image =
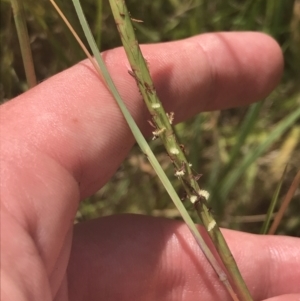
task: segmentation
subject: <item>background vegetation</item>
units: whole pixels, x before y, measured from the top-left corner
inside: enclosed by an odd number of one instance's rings
[[[280,200],[285,195],[300,166],[300,118],[292,120],[292,115],[300,106],[300,0],[188,0],[184,1],[174,0],[126,0],[133,18],[142,19],[144,23],[135,23],[137,35],[140,43],[150,43],[179,39],[206,32],[244,30],[263,31],[273,36],[281,45],[285,59],[285,70],[281,84],[271,95],[261,102],[252,106],[218,112],[205,113],[177,126],[178,133],[186,147],[191,162],[195,170],[204,175],[200,179],[202,187],[212,192],[211,205],[217,220],[224,226],[251,232],[258,232],[274,192],[287,163],[288,167],[280,195]],[[81,204],[77,217],[78,221],[115,213],[131,212],[178,218],[178,214],[149,165],[137,147],[134,147],[128,157],[108,184],[93,196]],[[83,59],[84,55],[67,29],[47,0],[34,1],[26,0],[24,5],[38,81],[41,81]],[[9,0],[1,0],[1,100],[5,101],[21,93],[27,89],[20,50]],[[112,18],[108,2],[100,0],[86,0],[82,3],[100,49],[103,50],[119,46],[120,40]],[[278,233],[300,236],[300,189],[298,189],[279,229]],[[173,175],[173,169],[158,139],[152,143],[153,149],[179,192],[181,188]],[[83,37],[71,2],[57,1],[79,33]],[[196,221],[196,215],[191,211]]]

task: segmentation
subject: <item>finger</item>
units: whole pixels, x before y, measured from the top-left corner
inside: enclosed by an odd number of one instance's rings
[[[6,104],[5,116],[8,126],[7,131],[28,142],[57,161],[73,174],[79,183],[82,197],[89,195],[99,188],[114,172],[126,155],[133,142],[132,136],[115,102],[89,64],[84,62],[52,78],[13,102]],[[245,105],[264,98],[276,85],[280,79],[282,68],[282,56],[278,45],[268,36],[257,33],[222,33],[202,35],[181,41],[142,47],[152,73],[158,93],[167,109],[175,112],[176,121],[181,121],[203,110],[223,109],[229,107]],[[115,82],[128,107],[142,129],[147,128],[147,114],[134,80],[128,73],[129,67],[123,50],[118,48],[107,52],[103,56]],[[11,133],[13,128],[15,133]]]
[[[40,85],[1,107],[2,138],[1,145],[1,202],[6,208],[8,213],[34,240],[48,275],[64,269],[63,265],[57,266],[59,257],[68,253],[68,235],[80,199],[96,191],[114,172],[126,155],[133,142],[133,138],[119,110],[108,91],[93,70],[89,63],[83,62],[51,78]],[[167,108],[175,112],[177,122],[196,113],[201,109],[223,108],[237,105],[244,105],[258,100],[268,94],[277,83],[280,77],[282,66],[282,57],[278,45],[270,38],[262,34],[248,33],[226,33],[199,36],[178,42],[144,46],[143,50],[148,61],[158,92]],[[126,103],[139,125],[145,132],[148,118],[133,79],[127,74],[128,64],[121,48],[104,53],[104,57],[118,88]]]
[[[135,300],[137,295],[139,300],[178,300],[187,301],[200,299],[205,301],[220,300],[231,300],[223,286],[198,247],[186,226],[180,222],[157,218],[135,215],[118,215],[104,218],[80,224],[76,226],[68,271],[70,299],[76,301],[87,300]],[[300,293],[299,281],[300,277],[300,239],[276,236],[261,236],[224,230],[225,237],[254,299],[259,300],[289,293]]]

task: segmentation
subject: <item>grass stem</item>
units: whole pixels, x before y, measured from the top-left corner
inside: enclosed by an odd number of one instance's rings
[[[95,69],[102,74],[99,75],[104,78],[105,83],[111,92],[119,106],[129,126],[141,149],[146,156],[172,199],[174,203],[195,239],[197,243],[216,272],[234,301],[239,301],[225,273],[206,244],[182,203],[172,185],[160,165],[149,146],[129,112],[119,94],[98,51],[97,46],[83,13],[79,0],[73,0],[74,5],[83,29],[93,53],[99,66]],[[69,28],[72,27],[71,26],[53,0],[50,1],[58,12],[63,18]],[[83,48],[85,53],[88,52],[81,41],[79,45]],[[88,55],[89,58],[93,61],[90,55]],[[71,30],[73,34],[75,30]]]
[[[33,87],[37,84],[35,72],[32,55],[29,38],[26,22],[24,9],[22,0],[11,0],[11,4],[12,6],[15,23],[17,31],[18,38],[20,45],[21,53],[25,71],[27,81],[29,88]]]
[[[200,188],[197,181],[200,177],[193,172],[184,152],[184,148],[179,143],[172,126],[174,112],[166,113],[161,102],[158,97],[148,69],[147,64],[142,54],[133,29],[131,17],[128,11],[124,0],[109,0],[117,27],[132,70],[128,73],[134,77],[148,109],[152,117],[152,121],[156,128],[153,133],[154,137],[160,137],[173,164],[175,169],[175,174],[181,181],[186,191],[188,197],[193,204],[203,224],[214,244],[218,253],[228,272],[238,290],[240,297],[245,301],[252,301],[252,298],[233,257],[222,234],[207,205],[208,193]]]

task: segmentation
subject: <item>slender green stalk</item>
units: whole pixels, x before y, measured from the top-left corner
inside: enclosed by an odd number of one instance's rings
[[[27,28],[24,9],[22,0],[11,0],[11,3],[13,11],[16,28],[20,45],[21,53],[25,71],[27,81],[29,88],[35,87],[36,83],[36,77],[34,67],[31,50],[29,38]]]
[[[238,290],[242,300],[248,301],[252,300],[252,298],[223,236],[207,205],[208,193],[200,188],[197,182],[199,176],[194,174],[184,152],[184,148],[180,145],[172,127],[173,113],[166,113],[157,95],[145,60],[140,50],[139,45],[136,39],[130,16],[125,4],[124,0],[110,0],[110,3],[117,27],[130,64],[132,69],[129,72],[135,79],[149,111],[152,117],[152,121],[156,128],[153,132],[154,137],[160,137],[175,168],[175,174],[181,181],[190,200],[194,205],[200,218],[215,246],[221,259]]]
[[[274,212],[275,207],[278,202],[279,197],[279,193],[281,189],[282,185],[287,169],[287,164],[286,166],[279,182],[276,188],[271,201],[270,205],[268,209],[267,214],[261,229],[260,232],[260,234],[267,234],[269,228],[270,222]]]
[[[96,65],[96,69],[101,77],[103,76],[105,82],[119,106],[132,132],[144,154],[145,154],[156,172],[180,213],[199,246],[203,252],[218,275],[220,280],[223,282],[233,300],[238,301],[238,299],[233,290],[227,278],[226,274],[222,269],[212,253],[201,236],[193,221],[191,219],[173,187],[150,148],[147,142],[140,131],[121,98],[111,78],[99,52],[83,13],[79,0],[73,0],[74,5],[87,39],[94,55],[100,68],[100,70]],[[73,34],[86,53],[88,52],[64,16],[54,1],[50,0],[50,1],[58,12],[62,17]]]

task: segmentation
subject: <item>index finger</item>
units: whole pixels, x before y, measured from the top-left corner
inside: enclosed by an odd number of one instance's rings
[[[2,136],[1,151],[1,202],[13,218],[15,223],[22,226],[33,238],[48,273],[55,268],[55,262],[70,229],[75,215],[79,200],[93,193],[110,178],[127,154],[134,141],[129,129],[114,100],[89,63],[85,61],[55,76],[1,107]],[[181,41],[152,45],[144,45],[142,49],[150,67],[157,91],[168,111],[174,111],[177,123],[203,110],[222,109],[239,105],[245,105],[262,99],[274,88],[280,79],[282,68],[282,57],[280,49],[276,42],[266,35],[255,33],[221,33],[201,35]],[[149,132],[147,120],[148,116],[134,81],[128,73],[129,66],[122,48],[106,51],[103,55],[109,70],[126,104],[140,127],[145,133]]]
[[[131,147],[133,139],[121,113],[112,97],[89,63],[85,61],[53,77],[5,106],[3,115],[9,132],[14,128],[18,136],[34,138],[30,143],[35,143],[38,148],[52,156],[73,173],[80,185],[81,195],[84,197],[93,193],[110,178]],[[175,122],[180,122],[202,111],[221,109],[246,105],[262,99],[268,95],[280,80],[283,65],[281,50],[274,40],[262,33],[226,33],[206,34],[180,41],[142,46],[142,50],[148,62],[158,94],[166,107],[166,111],[175,111]],[[141,129],[145,132],[149,132],[148,115],[134,80],[127,72],[130,68],[122,48],[117,48],[103,53],[104,59],[119,91],[128,107]],[[90,147],[82,156],[82,145]],[[104,172],[99,176],[99,169]],[[18,116],[17,120],[12,116]]]

